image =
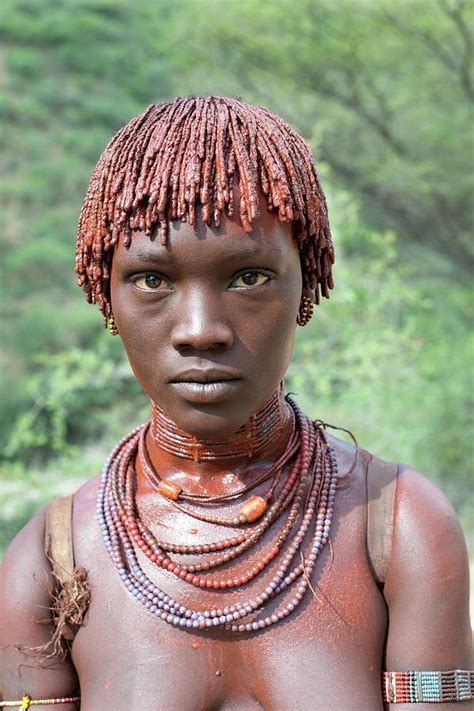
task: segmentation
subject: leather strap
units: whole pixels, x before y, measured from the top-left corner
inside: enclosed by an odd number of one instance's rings
[[[63,583],[70,580],[73,575],[74,569],[74,558],[72,536],[72,513],[73,495],[62,497],[56,497],[50,500],[46,512],[45,537],[45,550],[47,555],[51,561],[55,577]]]
[[[386,462],[372,456],[368,463],[366,479],[367,487],[367,546],[368,554],[375,580],[382,585],[385,581],[389,566],[392,548],[394,521],[395,499],[398,469],[398,465]]]

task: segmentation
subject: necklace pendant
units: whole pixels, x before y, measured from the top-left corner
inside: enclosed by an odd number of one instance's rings
[[[247,523],[251,523],[259,519],[265,512],[267,508],[267,502],[263,497],[259,496],[251,496],[243,505],[240,510],[240,515],[244,517]]]
[[[158,486],[157,490],[160,494],[166,498],[174,501],[178,500],[179,497],[183,489],[178,485],[168,480],[162,480]]]

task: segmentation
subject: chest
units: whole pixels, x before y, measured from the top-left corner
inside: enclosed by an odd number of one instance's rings
[[[216,632],[175,629],[147,612],[125,589],[104,548],[99,532],[92,526],[79,545],[79,563],[87,566],[93,593],[87,623],[79,632],[73,645],[73,659],[81,682],[82,711],[105,708],[127,711],[144,708],[171,711],[223,710],[244,711],[264,708],[268,711],[312,710],[382,708],[380,696],[380,671],[386,624],[385,605],[369,571],[365,550],[365,521],[363,508],[350,492],[341,492],[332,528],[331,545],[326,547],[311,577],[311,587],[300,606],[285,620],[261,632],[245,635]],[[169,594],[196,608],[223,604],[221,594],[201,591],[190,593],[187,586],[175,581],[170,573],[150,569],[146,572]],[[266,580],[264,575],[258,585],[264,588]],[[249,595],[248,589],[235,595]]]
[[[88,629],[84,628],[75,644],[74,660],[81,684],[82,711],[105,708],[127,711],[143,708],[190,711],[230,708],[234,711],[263,708],[270,711],[346,709],[377,708],[384,626],[383,614],[376,603],[356,620],[345,617],[341,598],[320,605],[311,603],[286,624],[248,638],[233,639],[192,634],[137,619],[127,604],[123,606],[118,617],[107,620],[102,611],[92,614]]]

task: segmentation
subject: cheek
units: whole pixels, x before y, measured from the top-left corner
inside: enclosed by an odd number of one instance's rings
[[[118,308],[117,322],[120,336],[133,372],[137,380],[145,392],[151,397],[156,384],[157,367],[162,358],[165,340],[162,334],[157,333],[159,326],[147,323],[145,319],[136,318],[129,318],[129,314],[122,312]]]
[[[292,354],[294,343],[296,327],[296,314],[294,317],[292,311],[287,310],[282,313],[276,313],[272,319],[267,323],[262,341],[263,351],[260,355],[265,368],[280,381],[288,367]]]
[[[295,286],[292,282],[289,288],[279,293],[277,298],[269,303],[257,307],[250,313],[246,311],[239,323],[238,336],[242,343],[244,349],[252,356],[255,370],[259,372],[259,377],[268,378],[282,377],[288,366],[293,349],[296,327],[296,321],[300,300],[301,291],[298,282]]]
[[[300,304],[302,284],[301,275],[298,264],[296,273],[289,287],[286,289],[279,307],[272,316],[270,325],[271,329],[270,346],[267,355],[267,362],[275,369],[280,379],[284,376],[289,364],[293,350],[297,325],[296,321]]]
[[[146,393],[150,395],[150,387],[147,373],[152,367],[156,353],[156,346],[146,318],[140,318],[127,297],[126,290],[114,281],[112,271],[111,290],[111,303],[120,338],[124,347],[132,370],[138,382]]]

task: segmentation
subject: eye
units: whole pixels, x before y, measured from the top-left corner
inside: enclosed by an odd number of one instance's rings
[[[231,288],[250,288],[260,286],[266,283],[271,279],[271,275],[255,270],[247,270],[235,278],[231,283]]]
[[[136,287],[144,291],[162,291],[171,288],[171,284],[156,273],[145,273],[134,278],[133,281]]]

